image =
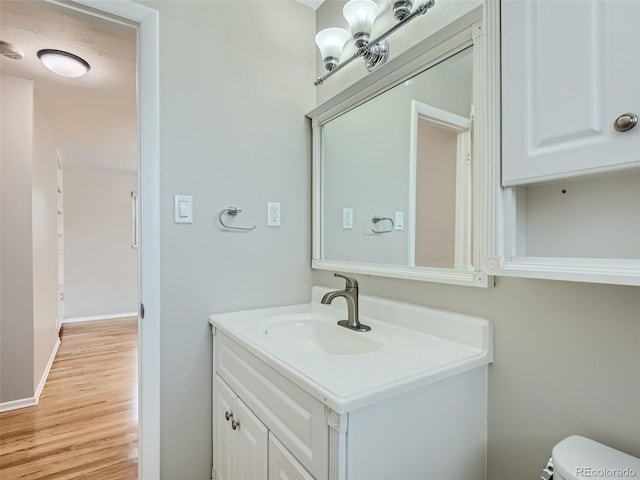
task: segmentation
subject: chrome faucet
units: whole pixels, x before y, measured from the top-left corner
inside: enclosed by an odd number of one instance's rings
[[[342,278],[346,280],[346,285],[344,290],[339,290],[330,292],[324,295],[320,302],[323,304],[330,304],[337,297],[344,297],[347,303],[348,319],[344,320],[338,321],[338,325],[357,331],[370,331],[372,327],[360,323],[359,319],[358,302],[358,284],[357,280],[334,272],[334,276]]]

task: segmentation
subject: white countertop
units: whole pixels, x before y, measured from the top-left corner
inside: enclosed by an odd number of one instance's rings
[[[344,329],[344,335],[353,335],[356,343],[362,338],[382,343],[382,348],[365,353],[333,354],[289,348],[286,342],[274,341],[266,332],[269,326],[284,316],[304,316],[310,314],[321,316],[331,328],[343,328],[335,325],[336,320],[346,319],[346,305],[343,299],[335,299],[332,305],[323,305],[318,301],[329,289],[314,286],[312,303],[211,315],[210,322],[214,328],[229,336],[284,376],[337,412],[344,413],[487,364],[492,361],[492,325],[485,319],[372,297],[360,296],[360,321],[371,326],[371,332],[356,332]]]

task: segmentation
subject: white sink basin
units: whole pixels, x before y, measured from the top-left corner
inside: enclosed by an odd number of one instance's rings
[[[381,349],[389,340],[388,335],[373,334],[369,336],[369,332],[356,332],[337,325],[335,317],[319,314],[303,313],[275,316],[264,322],[261,326],[268,341],[300,352],[321,354],[340,355],[359,354],[371,352]]]
[[[337,321],[347,318],[346,303],[338,301],[331,305],[324,305],[319,302],[329,289],[314,286],[310,303],[217,314],[210,316],[213,330],[232,339],[258,358],[338,413],[344,413],[487,364],[492,360],[492,325],[485,319],[372,297],[360,296],[360,321],[372,327],[370,332],[357,332],[337,325]]]

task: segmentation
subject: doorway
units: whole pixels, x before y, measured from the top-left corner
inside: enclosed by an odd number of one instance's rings
[[[139,277],[138,289],[140,304],[144,306],[144,316],[140,315],[138,322],[139,340],[138,388],[139,396],[139,478],[159,478],[159,420],[160,414],[159,401],[159,205],[158,142],[158,19],[156,10],[131,2],[104,2],[88,0],[75,1],[48,1],[44,3],[66,9],[76,15],[82,15],[135,31],[137,42],[137,56],[136,65],[138,76],[137,107],[138,117],[137,121],[138,139],[137,165],[138,175],[137,188],[140,211],[140,225],[138,265]]]

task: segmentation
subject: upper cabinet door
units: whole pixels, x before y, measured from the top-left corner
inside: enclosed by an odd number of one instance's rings
[[[640,116],[640,58],[638,32],[640,17],[640,0],[526,0],[503,0],[501,5],[502,43],[502,180],[503,186],[512,186],[640,166],[640,125],[622,133],[613,128],[617,117],[630,113]]]

